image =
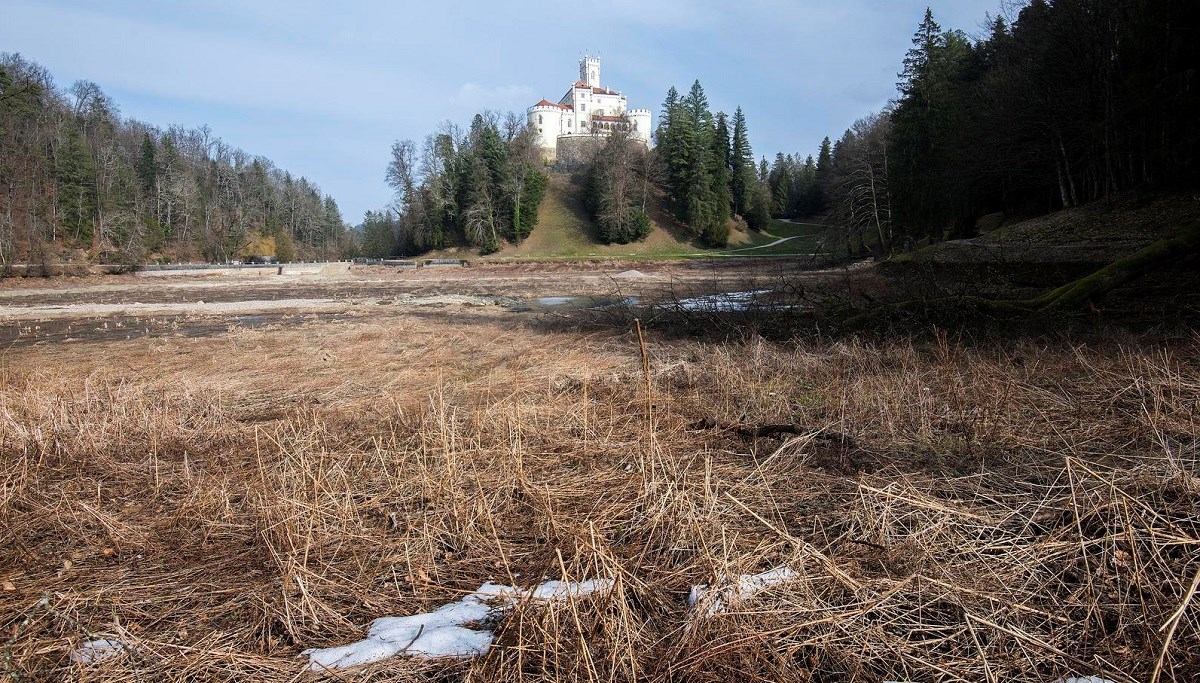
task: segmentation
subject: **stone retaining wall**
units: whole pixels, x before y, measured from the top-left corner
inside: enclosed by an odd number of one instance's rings
[[[579,136],[575,137],[560,137],[557,142],[556,167],[561,170],[568,171],[577,169],[590,161],[599,149],[604,145],[605,138],[600,137]]]

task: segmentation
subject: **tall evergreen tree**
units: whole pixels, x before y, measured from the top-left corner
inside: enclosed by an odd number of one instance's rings
[[[682,217],[702,243],[711,246],[723,246],[728,242],[727,210],[721,206],[726,199],[715,192],[713,178],[715,166],[713,138],[715,134],[713,119],[704,90],[697,79],[681,102],[682,118],[680,145],[683,151],[681,159],[683,165],[680,179],[684,196]]]
[[[752,150],[749,142],[746,121],[741,107],[737,107],[733,119],[733,127],[730,154],[730,179],[734,213],[744,216],[748,213],[753,197],[755,181],[755,167]]]
[[[791,207],[793,188],[793,180],[790,160],[780,151],[770,169],[769,179],[771,202],[771,212],[773,217],[782,218],[788,217]]]
[[[158,167],[156,157],[156,145],[152,136],[148,132],[143,135],[136,171],[138,178],[141,182],[142,188],[147,192],[153,191],[156,185],[158,173]]]
[[[730,217],[733,211],[733,201],[731,167],[732,150],[727,116],[722,112],[716,114],[710,156],[710,170],[714,199],[714,208],[717,217],[722,224]]]
[[[821,209],[824,209],[825,202],[824,197],[827,194],[832,175],[832,146],[830,138],[827,135],[822,141],[819,151],[816,163],[816,178],[822,193]]]
[[[973,48],[962,33],[943,32],[928,8],[913,38],[912,45],[905,58],[898,85],[901,95],[892,117],[891,159],[896,171],[892,176],[896,193],[895,209],[900,224],[907,227],[911,234],[939,239],[943,233],[943,227],[952,212],[949,190],[958,180],[948,169],[950,155],[958,141],[954,135],[966,103],[962,75],[973,59]]]
[[[57,183],[56,202],[59,221],[68,235],[79,242],[92,240],[96,205],[96,171],[95,164],[82,132],[71,122],[64,127],[63,138],[56,151],[54,173]]]
[[[656,130],[655,139],[661,145],[663,141],[664,132],[669,126],[678,107],[680,100],[679,94],[675,87],[671,86],[668,91],[659,116],[659,125]]]

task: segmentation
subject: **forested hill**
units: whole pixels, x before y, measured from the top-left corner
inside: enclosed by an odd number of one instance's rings
[[[252,255],[276,255],[282,259],[342,256],[348,250],[350,235],[334,200],[306,178],[296,178],[267,159],[230,147],[207,129],[170,128],[162,130],[144,122],[122,118],[117,104],[94,83],[80,80],[64,91],[57,86],[46,69],[18,54],[0,53],[0,266],[23,262],[43,263],[68,256],[123,263],[185,259],[226,260]]]
[[[833,222],[849,230],[851,238],[877,243],[885,254],[904,242],[971,236],[980,217],[995,212],[1026,218],[1109,198],[1128,191],[1191,190],[1200,185],[1200,128],[1196,125],[1200,104],[1200,2],[1175,0],[1032,0],[1009,6],[1017,10],[1011,22],[999,17],[989,19],[985,33],[975,40],[960,30],[944,30],[927,9],[899,71],[898,98],[884,111],[859,120],[835,143],[828,185]]]

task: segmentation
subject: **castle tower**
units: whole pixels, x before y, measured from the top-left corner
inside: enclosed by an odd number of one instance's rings
[[[600,87],[600,59],[597,57],[592,57],[585,54],[584,58],[580,60],[580,80],[590,87],[596,88]]]

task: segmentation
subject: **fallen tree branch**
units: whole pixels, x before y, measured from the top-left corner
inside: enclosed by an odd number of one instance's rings
[[[770,424],[757,426],[732,424],[722,424],[712,419],[704,418],[688,426],[694,430],[718,430],[734,432],[747,438],[764,438],[786,434],[804,436],[838,443],[849,446],[853,446],[853,439],[847,435],[825,429],[813,429],[795,424]]]

